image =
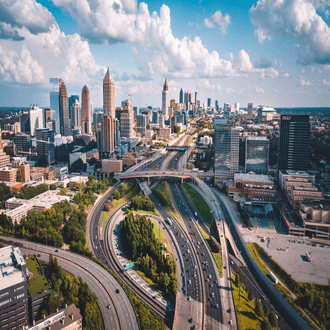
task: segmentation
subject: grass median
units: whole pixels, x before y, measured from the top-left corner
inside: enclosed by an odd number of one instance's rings
[[[157,187],[155,189],[156,192],[162,196],[166,202],[165,208],[180,222],[179,217],[173,205],[171,194],[170,194],[166,183],[162,183]],[[161,200],[162,204],[165,204],[162,202]]]

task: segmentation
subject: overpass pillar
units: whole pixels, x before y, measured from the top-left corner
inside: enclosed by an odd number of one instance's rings
[[[183,185],[183,177],[181,177],[181,182]]]
[[[150,185],[150,177],[148,177],[148,185]]]

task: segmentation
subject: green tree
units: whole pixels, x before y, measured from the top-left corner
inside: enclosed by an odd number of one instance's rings
[[[277,319],[276,315],[274,311],[271,311],[268,316],[268,319],[271,326],[276,328],[277,326]]]
[[[16,181],[18,182],[22,182],[22,175],[20,167],[17,172],[17,176]]]
[[[268,320],[266,319],[267,320],[262,320],[261,325],[261,330],[272,330],[272,327]]]
[[[56,190],[57,188],[56,184],[54,183],[53,182],[50,186],[50,190]]]
[[[259,317],[263,317],[263,310],[261,302],[258,300],[256,300],[255,303],[255,314]]]
[[[264,317],[267,318],[268,317],[270,312],[269,308],[267,304],[265,304],[264,306],[263,304],[263,309]]]
[[[251,301],[252,301],[253,297],[253,292],[251,288],[249,288],[248,291],[248,300]]]

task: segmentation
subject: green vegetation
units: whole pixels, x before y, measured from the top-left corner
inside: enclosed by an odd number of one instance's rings
[[[140,217],[139,215],[134,216],[131,212],[125,218],[121,231],[121,237],[122,245],[126,247],[126,252],[128,259],[138,261],[139,270],[145,273],[146,277],[150,278],[153,282],[157,284],[157,288],[161,291],[163,295],[175,295],[177,289],[176,266],[173,260],[166,258],[163,252],[163,242],[156,238],[154,231],[154,225],[151,220],[144,216]]]
[[[61,195],[65,196],[67,193],[67,189],[65,188],[61,188],[59,192],[58,191],[57,195]]]
[[[69,305],[73,303],[78,307],[83,318],[83,328],[89,330],[98,329],[103,330],[104,326],[102,316],[97,303],[98,298],[95,293],[90,291],[87,284],[79,277],[74,277],[63,271],[58,264],[57,259],[53,260],[52,254],[49,254],[48,275],[51,280],[53,291],[43,307],[41,311],[41,315],[48,315],[56,312],[57,308],[63,308],[67,304]]]
[[[90,191],[88,192],[82,192],[80,191],[76,193],[74,197],[74,200],[77,205],[82,205],[83,207],[91,205],[93,205],[97,199],[97,196],[93,194],[94,193]]]
[[[9,187],[7,187],[5,183],[0,183],[0,208],[3,209],[5,208],[5,201],[12,196],[11,191]]]
[[[52,183],[50,186],[50,190],[56,190],[57,188],[56,183]]]
[[[238,204],[238,210],[244,223],[248,228],[252,227],[249,217],[245,210],[243,209],[242,208],[238,202],[237,206]]]
[[[193,188],[188,184],[183,182],[183,186],[190,200],[198,212],[213,230],[215,230],[215,221],[212,213],[209,206],[208,205],[201,195]]]
[[[90,192],[93,193],[102,194],[106,192],[109,188],[110,187],[114,184],[116,180],[109,177],[110,178],[107,178],[99,179],[96,183],[95,176],[91,174],[88,176],[89,180],[85,188],[84,187],[84,192],[86,193]]]
[[[186,169],[191,170],[192,170],[192,165],[190,164],[186,164]]]
[[[330,285],[322,285],[310,283],[305,283],[297,282],[269,256],[265,250],[260,247],[257,243],[248,243],[249,249],[254,259],[265,274],[268,276],[269,272],[265,266],[265,264],[274,272],[281,282],[286,284],[291,291],[290,292],[280,284],[276,285],[280,292],[313,329],[317,329],[313,322],[322,329],[329,329],[330,325]],[[297,299],[292,298],[291,292],[296,295]]]
[[[103,227],[105,223],[105,222],[107,219],[110,213],[109,211],[104,211],[102,216],[101,223],[101,227]]]
[[[28,280],[28,289],[29,293],[32,298],[44,292],[49,290],[49,284],[47,280],[44,275],[43,268],[39,266],[39,265],[35,258],[33,257],[29,257],[29,258],[25,260],[28,268],[29,272],[35,274],[35,276]]]
[[[22,175],[20,167],[17,172],[17,176],[16,181],[18,182],[22,182]]]
[[[162,183],[157,187],[153,191],[156,196],[164,207],[179,221],[179,218],[177,213],[173,206],[172,202],[172,198],[167,187],[166,183]]]
[[[139,210],[146,211],[155,211],[155,206],[148,196],[144,196],[142,191],[140,191],[140,193],[136,196],[133,197],[131,201],[131,210],[135,210],[135,211]]]
[[[151,170],[157,170],[159,166],[159,164],[157,164],[151,168],[153,169]]]
[[[13,196],[19,198],[25,199],[29,199],[34,197],[38,195],[47,191],[48,190],[48,186],[45,184],[41,184],[36,187],[32,187],[24,186],[18,189],[13,189]]]

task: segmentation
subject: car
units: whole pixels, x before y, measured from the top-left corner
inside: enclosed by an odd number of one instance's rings
[[[196,274],[194,272],[193,276],[196,277]]]
[[[39,245],[36,245],[36,247],[39,247]]]
[[[206,282],[209,282],[209,279],[207,277]]]
[[[215,308],[219,308],[219,305],[217,304],[216,303]]]
[[[191,284],[191,280],[190,281],[189,279],[188,284]]]
[[[41,257],[41,255],[39,254],[37,254],[37,257]]]
[[[111,305],[109,303],[107,306],[108,309],[111,309]]]
[[[211,297],[214,297],[214,293],[211,293]]]
[[[191,296],[189,296],[188,299],[188,301],[191,301]]]
[[[211,282],[210,287],[213,287],[213,283],[212,284]]]
[[[194,269],[196,269],[196,265],[194,265]]]
[[[57,249],[53,252],[58,252],[58,249]]]
[[[214,283],[217,284],[217,280],[214,280]]]
[[[212,277],[209,273],[208,278],[212,278]]]
[[[162,173],[165,174],[165,172]]]
[[[232,325],[232,320],[229,320],[229,324]]]
[[[114,291],[118,294],[120,292],[118,288]]]
[[[233,261],[230,262],[233,266],[234,262]]]

